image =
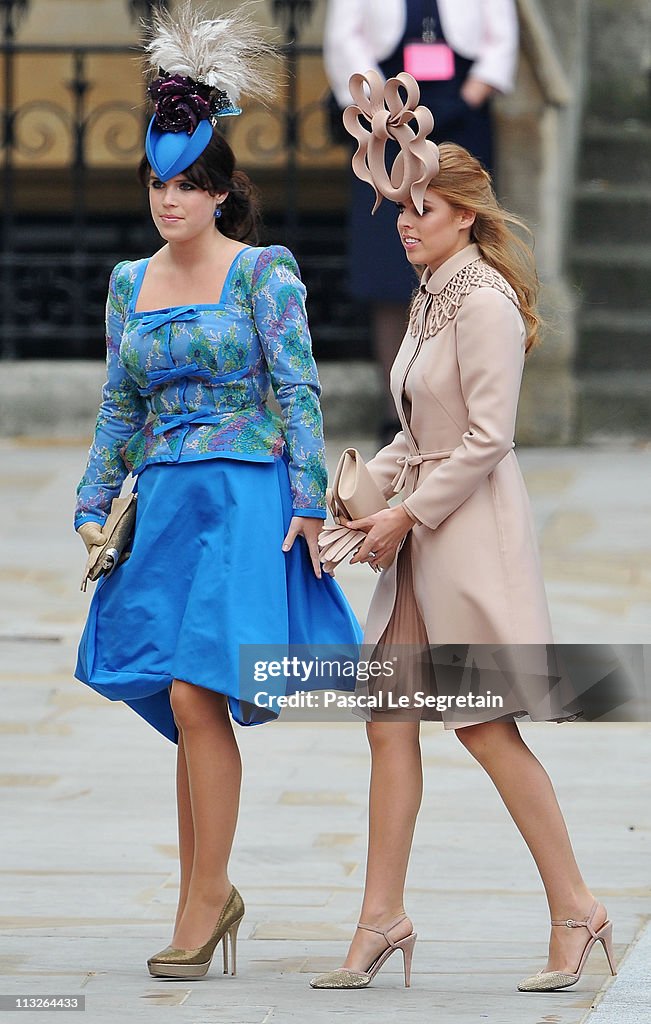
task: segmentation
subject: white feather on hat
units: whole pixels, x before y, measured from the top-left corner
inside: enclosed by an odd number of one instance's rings
[[[276,90],[278,78],[277,65],[279,54],[277,48],[266,39],[251,13],[255,4],[247,3],[240,4],[237,9],[215,18],[209,16],[204,6],[194,8],[190,0],[186,0],[174,14],[159,9],[152,20],[151,37],[145,48],[152,69],[157,72],[161,69],[169,75],[179,74],[226,93],[236,105],[243,94],[267,103]]]

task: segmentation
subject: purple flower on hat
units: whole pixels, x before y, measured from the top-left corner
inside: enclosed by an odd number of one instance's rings
[[[148,92],[156,106],[155,123],[160,130],[174,133],[185,132],[190,135],[194,132],[199,122],[208,119],[211,113],[210,102],[211,87],[202,86],[193,79],[179,74],[159,76],[149,87]]]

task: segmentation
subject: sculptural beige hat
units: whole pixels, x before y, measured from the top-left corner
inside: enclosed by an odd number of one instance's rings
[[[437,145],[427,138],[435,126],[431,110],[419,104],[420,90],[417,82],[410,74],[403,72],[385,82],[378,72],[371,70],[364,75],[355,73],[350,79],[349,87],[354,103],[344,110],[343,119],[345,128],[359,143],[352,161],[353,170],[357,177],[371,185],[377,197],[372,212],[376,212],[384,197],[396,203],[405,203],[410,197],[418,212],[422,214],[425,191],[439,170],[439,153]],[[392,138],[401,148],[389,173],[386,167],[385,157],[386,143]],[[410,125],[415,121],[416,131]]]

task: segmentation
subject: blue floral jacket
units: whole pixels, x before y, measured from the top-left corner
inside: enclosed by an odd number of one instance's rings
[[[269,462],[287,452],[295,515],[325,518],[326,472],[318,374],[312,353],[305,308],[305,291],[293,255],[283,246],[241,249],[230,267],[219,303],[134,312],[148,260],[119,263],[112,272],[106,311],[107,376],[87,465],[77,490],[75,528],[87,521],[103,523],[129,470],[136,474],[149,465],[220,457]],[[281,418],[267,406],[270,384],[277,397]]]

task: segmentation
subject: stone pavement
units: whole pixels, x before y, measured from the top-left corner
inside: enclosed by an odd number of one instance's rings
[[[242,809],[231,872],[248,905],[238,944],[238,977],[223,977],[218,964],[201,983],[157,982],[146,974],[145,958],[169,941],[177,887],[173,748],[122,705],[107,702],[72,679],[75,645],[89,600],[77,589],[84,553],[69,524],[74,487],[83,467],[84,445],[32,440],[0,441],[0,675],[3,685],[0,769],[2,805],[0,994],[84,994],[88,1022],[160,1020],[191,1024],[330,1024],[347,1016],[362,1024],[388,1017],[407,1022],[451,1024],[627,1024],[651,1018],[651,998],[643,965],[650,942],[643,929],[651,916],[649,774],[650,724],[523,725],[526,737],[553,777],[590,887],[609,905],[620,959],[639,934],[641,939],[595,1012],[591,1012],[607,979],[602,949],[594,951],[580,984],[562,993],[518,994],[515,982],[543,966],[548,932],[545,905],[535,867],[489,781],[452,735],[431,723],[422,728],[426,788],[409,875],[407,905],[419,932],[411,990],[403,989],[399,956],[395,955],[367,992],[312,992],[307,983],[312,973],[338,965],[357,918],[364,868],[368,755],[362,727],[354,725],[287,722],[238,732],[245,768]],[[651,451],[630,449],[519,451],[535,510],[557,640],[584,642],[649,642],[651,595]],[[374,578],[365,567],[347,567],[339,578],[362,617]],[[43,1021],[43,1012],[23,1012],[24,1020]]]

